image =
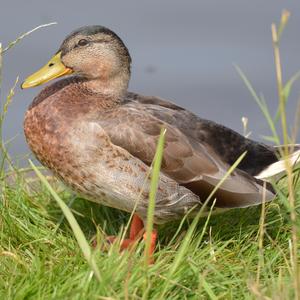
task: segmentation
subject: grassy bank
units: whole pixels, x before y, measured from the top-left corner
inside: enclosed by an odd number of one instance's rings
[[[119,211],[88,202],[73,195],[51,176],[47,177],[56,195],[66,203],[75,217],[89,245],[96,235],[97,247],[89,253],[84,253],[88,248],[80,243],[79,232],[72,227],[48,188],[40,180],[31,169],[20,169],[15,167],[5,149],[5,144],[1,138],[0,184],[1,188],[0,213],[0,299],[297,299],[299,286],[298,252],[299,246],[299,215],[300,193],[297,172],[292,173],[292,166],[286,164],[287,176],[280,182],[274,185],[279,194],[273,202],[257,207],[233,210],[223,214],[200,219],[198,223],[188,220],[163,226],[159,231],[159,242],[155,256],[155,265],[145,266],[144,243],[140,243],[133,251],[125,251],[120,254],[117,245],[108,247],[105,241],[106,235],[122,235],[130,216]],[[252,94],[260,106],[270,126],[273,142],[279,143],[281,134],[285,143],[293,142],[292,135],[288,133],[285,109],[294,78],[284,83],[282,79],[279,48],[279,40],[288,19],[288,14],[284,12],[279,26],[272,28],[279,100],[278,115],[271,117],[263,99],[256,95],[247,79],[241,74]],[[0,122],[4,122],[6,109],[13,96],[12,91],[6,99],[2,112]],[[282,133],[276,133],[276,122],[281,123]],[[284,148],[282,156],[287,154]]]
[[[112,209],[107,208],[76,198],[64,191],[58,193],[68,204],[71,200],[73,212],[86,237],[90,240],[98,232],[100,245],[93,253],[101,275],[100,284],[92,275],[92,271],[86,262],[70,228],[61,211],[45,188],[37,185],[34,190],[28,188],[28,184],[22,177],[17,179],[17,184],[4,187],[0,211],[1,217],[0,254],[0,283],[1,299],[107,299],[137,299],[144,298],[159,299],[165,289],[165,298],[172,299],[198,298],[209,299],[258,299],[261,295],[262,299],[292,299],[294,294],[293,281],[293,273],[291,265],[291,227],[290,216],[282,197],[267,205],[265,214],[264,235],[260,236],[260,225],[261,207],[235,210],[212,218],[208,223],[202,218],[177,268],[169,279],[169,272],[172,267],[189,226],[186,222],[174,239],[178,224],[170,224],[159,231],[159,247],[155,255],[156,263],[145,271],[143,255],[143,245],[137,246],[137,251],[119,254],[117,247],[111,247],[107,253],[100,249],[102,233],[109,234],[119,234],[121,224],[125,225],[128,216]],[[57,184],[55,190],[60,190]]]

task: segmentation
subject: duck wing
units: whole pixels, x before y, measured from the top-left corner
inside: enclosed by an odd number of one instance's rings
[[[195,138],[192,133],[187,134],[189,127],[191,131],[195,130],[193,122],[196,116],[169,102],[157,98],[149,103],[147,97],[139,96],[134,97],[129,94],[123,104],[116,108],[102,112],[97,121],[109,136],[113,144],[127,150],[129,153],[149,166],[152,162],[161,128],[166,128],[164,153],[161,171],[181,185],[185,186],[199,196],[202,201],[206,199],[214,188],[225,175],[230,167],[226,160],[204,139]],[[225,181],[216,193],[216,206],[225,208],[244,207],[258,204],[262,202],[263,189],[263,182],[254,178],[242,170],[236,169]],[[274,195],[271,187],[267,186],[265,197],[266,201],[273,199]],[[175,114],[179,112],[181,113],[180,118]]]
[[[231,165],[240,157],[242,153],[247,152],[247,154],[243,160],[237,168],[253,176],[257,175],[273,163],[278,161],[278,150],[274,147],[263,144],[244,137],[231,129],[212,121],[200,118],[196,115],[189,111],[180,107],[173,103],[157,97],[147,96],[143,96],[133,93],[129,93],[127,97],[133,102],[137,102],[143,105],[144,109],[159,119],[161,119],[168,123],[177,127],[187,136],[200,142],[208,144],[227,164]]]

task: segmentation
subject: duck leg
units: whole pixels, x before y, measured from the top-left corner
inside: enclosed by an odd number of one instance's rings
[[[144,224],[142,220],[138,215],[134,214],[132,220],[130,228],[129,239],[134,240],[141,237],[141,233],[144,229]]]
[[[144,231],[144,224],[143,222],[138,215],[134,214],[132,219],[130,227],[129,238],[122,241],[120,245],[120,250],[124,250],[129,248],[137,241],[141,239],[143,231]],[[109,243],[114,243],[116,239],[116,237],[114,236],[110,236],[106,238]]]
[[[155,229],[154,228],[151,234],[151,238],[149,250],[148,262],[146,263],[151,264],[155,263],[154,262],[154,260],[153,255],[155,250],[157,237],[157,230]],[[147,237],[146,231],[143,235],[143,238],[146,243]]]
[[[146,233],[144,229],[144,224],[142,220],[138,215],[134,214],[132,220],[130,227],[129,237],[128,239],[124,239],[120,245],[120,250],[130,249],[133,245],[143,237],[143,239],[146,243],[147,236]],[[157,237],[157,231],[158,230],[154,229],[151,234],[151,238],[149,252],[149,259],[148,264],[152,264],[154,263],[153,254],[155,250]],[[116,238],[115,236],[110,236],[106,239],[111,243],[115,242]]]

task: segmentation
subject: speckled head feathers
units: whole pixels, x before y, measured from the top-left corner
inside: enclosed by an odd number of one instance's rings
[[[63,41],[58,51],[61,52],[61,57],[64,64],[80,74],[91,75],[87,77],[95,77],[95,72],[100,69],[102,74],[107,74],[109,69],[113,73],[119,70],[125,70],[130,73],[131,58],[127,48],[119,36],[111,30],[103,26],[97,25],[90,26],[81,27],[70,33]]]
[[[79,34],[85,36],[92,36],[100,33],[112,36],[112,37],[116,38],[120,41],[122,42],[122,41],[118,35],[114,32],[108,28],[100,25],[91,25],[87,26],[84,26],[77,29],[72,32],[66,37],[64,41],[66,41],[70,39]]]
[[[72,40],[76,39],[76,37],[81,38],[87,38],[89,41],[94,42],[107,42],[107,40],[103,39],[104,38],[98,39],[94,39],[101,36],[103,37],[106,36],[117,42],[121,48],[122,48],[123,52],[122,54],[127,57],[127,58],[130,64],[131,62],[131,58],[128,50],[121,38],[114,32],[108,28],[100,25],[91,25],[89,26],[84,26],[77,29],[72,32],[68,35],[67,36],[62,43],[58,51],[62,51],[62,56],[64,55],[72,49],[73,48],[69,46]]]

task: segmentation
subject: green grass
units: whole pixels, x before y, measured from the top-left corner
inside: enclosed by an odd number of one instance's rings
[[[256,299],[258,294],[268,296],[272,299],[291,299],[294,293],[290,257],[291,224],[288,211],[278,199],[266,206],[265,231],[263,239],[263,251],[259,252],[259,224],[261,207],[233,211],[217,216],[213,216],[205,226],[206,220],[202,218],[194,233],[187,241],[188,245],[185,254],[180,260],[170,278],[169,273],[175,261],[180,247],[185,241],[185,234],[189,227],[187,221],[174,239],[179,224],[169,224],[159,230],[159,246],[155,256],[156,263],[148,268],[147,275],[144,270],[143,244],[139,245],[136,252],[124,252],[120,254],[115,246],[104,252],[101,248],[103,237],[102,232],[109,234],[119,234],[121,225],[125,226],[128,216],[118,211],[94,204],[78,198],[73,199],[72,211],[85,235],[90,240],[98,233],[99,247],[93,251],[93,256],[100,272],[101,278],[100,282],[94,277],[71,230],[60,209],[48,191],[37,183],[33,190],[29,190],[28,184],[21,178],[17,178],[17,183],[12,186],[4,185],[0,210],[1,219],[0,224],[0,299],[106,299],[127,299],[159,299],[167,282],[166,299],[200,299]],[[60,191],[59,196],[68,203],[72,197],[67,191]],[[54,185],[56,190],[60,190],[58,185]]]
[[[64,188],[55,179],[41,175],[35,167],[38,176],[33,172],[15,167],[5,148],[5,144],[1,137],[0,178],[0,299],[297,299],[299,286],[299,215],[300,194],[298,176],[291,173],[291,166],[287,166],[287,177],[276,185],[279,196],[270,204],[244,209],[236,209],[220,215],[168,224],[159,228],[159,241],[155,257],[155,265],[146,266],[147,254],[145,243],[141,243],[132,251],[126,251],[119,253],[117,245],[107,246],[105,240],[105,235],[117,235],[122,239],[130,217],[128,214],[80,199]],[[291,85],[289,80],[284,86],[278,79],[279,91],[279,113],[272,119],[262,98],[257,96],[250,83],[239,68],[240,73],[262,110],[270,126],[274,143],[281,141],[276,131],[275,120],[281,120],[284,129],[287,121],[281,116],[285,113],[282,101],[286,105]],[[155,196],[155,180],[159,167],[163,138],[162,136],[152,176],[152,206]],[[0,134],[6,111],[13,96],[13,89],[8,96],[0,117]],[[281,36],[286,20],[284,14],[278,31]],[[96,235],[97,245],[96,249],[89,247]],[[286,142],[291,140],[285,128],[283,135]],[[150,208],[148,216],[150,220],[153,213]],[[151,222],[146,230],[151,231]]]

